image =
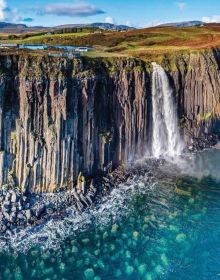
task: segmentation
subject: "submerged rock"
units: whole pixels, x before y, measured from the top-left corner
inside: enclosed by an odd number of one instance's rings
[[[179,244],[180,243],[186,240],[187,237],[186,234],[182,233],[181,233],[176,236],[176,240]]]
[[[134,271],[134,268],[132,266],[128,265],[127,265],[125,270],[126,274],[130,276]]]
[[[95,275],[94,270],[91,268],[89,268],[84,271],[84,275],[86,279],[93,279]]]
[[[145,279],[148,280],[153,280],[153,277],[151,273],[147,273]]]
[[[139,232],[135,231],[133,233],[133,237],[134,239],[138,239],[139,235]]]
[[[144,275],[147,270],[147,266],[144,264],[142,264],[138,266],[138,271],[140,275]]]
[[[164,266],[168,266],[169,262],[168,264],[168,260],[164,252],[161,256],[161,260]]]
[[[72,246],[72,253],[78,253],[79,250],[78,249],[76,246]]]
[[[116,233],[118,231],[119,227],[117,224],[114,224],[112,227],[111,231],[112,233]]]

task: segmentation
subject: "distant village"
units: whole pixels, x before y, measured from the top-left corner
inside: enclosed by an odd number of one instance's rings
[[[87,47],[67,46],[54,45],[36,44],[25,44],[7,43],[1,43],[0,45],[0,49],[12,49],[29,50],[40,51],[47,50],[49,51],[56,50],[61,52],[49,52],[48,54],[49,56],[58,57],[63,57],[76,58],[80,57],[81,53],[83,53],[88,52],[93,50],[93,48]]]

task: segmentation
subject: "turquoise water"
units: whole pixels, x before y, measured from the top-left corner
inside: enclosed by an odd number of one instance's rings
[[[19,235],[11,237],[11,242],[2,239],[0,243],[1,247],[0,256],[0,279],[120,279],[144,279],[148,280],[161,279],[177,280],[220,279],[220,150],[210,150],[180,161],[176,164],[167,163],[159,168],[144,176],[137,177],[114,190],[109,197],[104,199],[100,206],[79,217],[70,207],[68,217],[62,221],[51,222],[35,231],[26,231]]]

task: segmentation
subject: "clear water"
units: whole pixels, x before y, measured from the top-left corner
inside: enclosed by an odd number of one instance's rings
[[[177,280],[220,279],[220,171],[220,150],[211,150],[183,159],[176,164],[167,163],[152,172],[120,186],[107,198],[103,199],[101,206],[79,217],[69,208],[70,214],[65,220],[52,222],[32,232],[27,231],[18,236],[13,236],[10,243],[6,240],[1,239],[0,266],[0,279],[112,279],[144,279],[148,280],[161,279]]]

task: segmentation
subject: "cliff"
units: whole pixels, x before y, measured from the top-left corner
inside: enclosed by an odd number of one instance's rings
[[[39,192],[53,191],[61,186],[71,186],[80,171],[88,175],[92,175],[100,171],[104,171],[109,165],[115,167],[136,157],[143,156],[151,147],[152,106],[151,101],[151,81],[152,69],[150,63],[132,59],[93,59],[71,60],[44,56],[14,55],[1,55],[0,61],[0,185],[12,180],[25,190]],[[161,64],[167,70],[177,103],[182,133],[188,143],[193,144],[198,137],[204,141],[215,133],[219,133],[220,107],[220,88],[219,55],[217,51],[187,54],[180,54],[174,58],[163,58]]]
[[[186,56],[181,54],[174,62],[171,68],[168,64],[168,71],[170,71],[172,85],[176,94],[178,110],[180,119],[180,125],[183,129],[183,133],[185,140],[189,145],[198,144],[201,149],[204,146],[208,145],[209,140],[214,143],[219,136],[220,130],[220,73],[219,69],[220,65],[220,52],[217,50],[196,52]]]

